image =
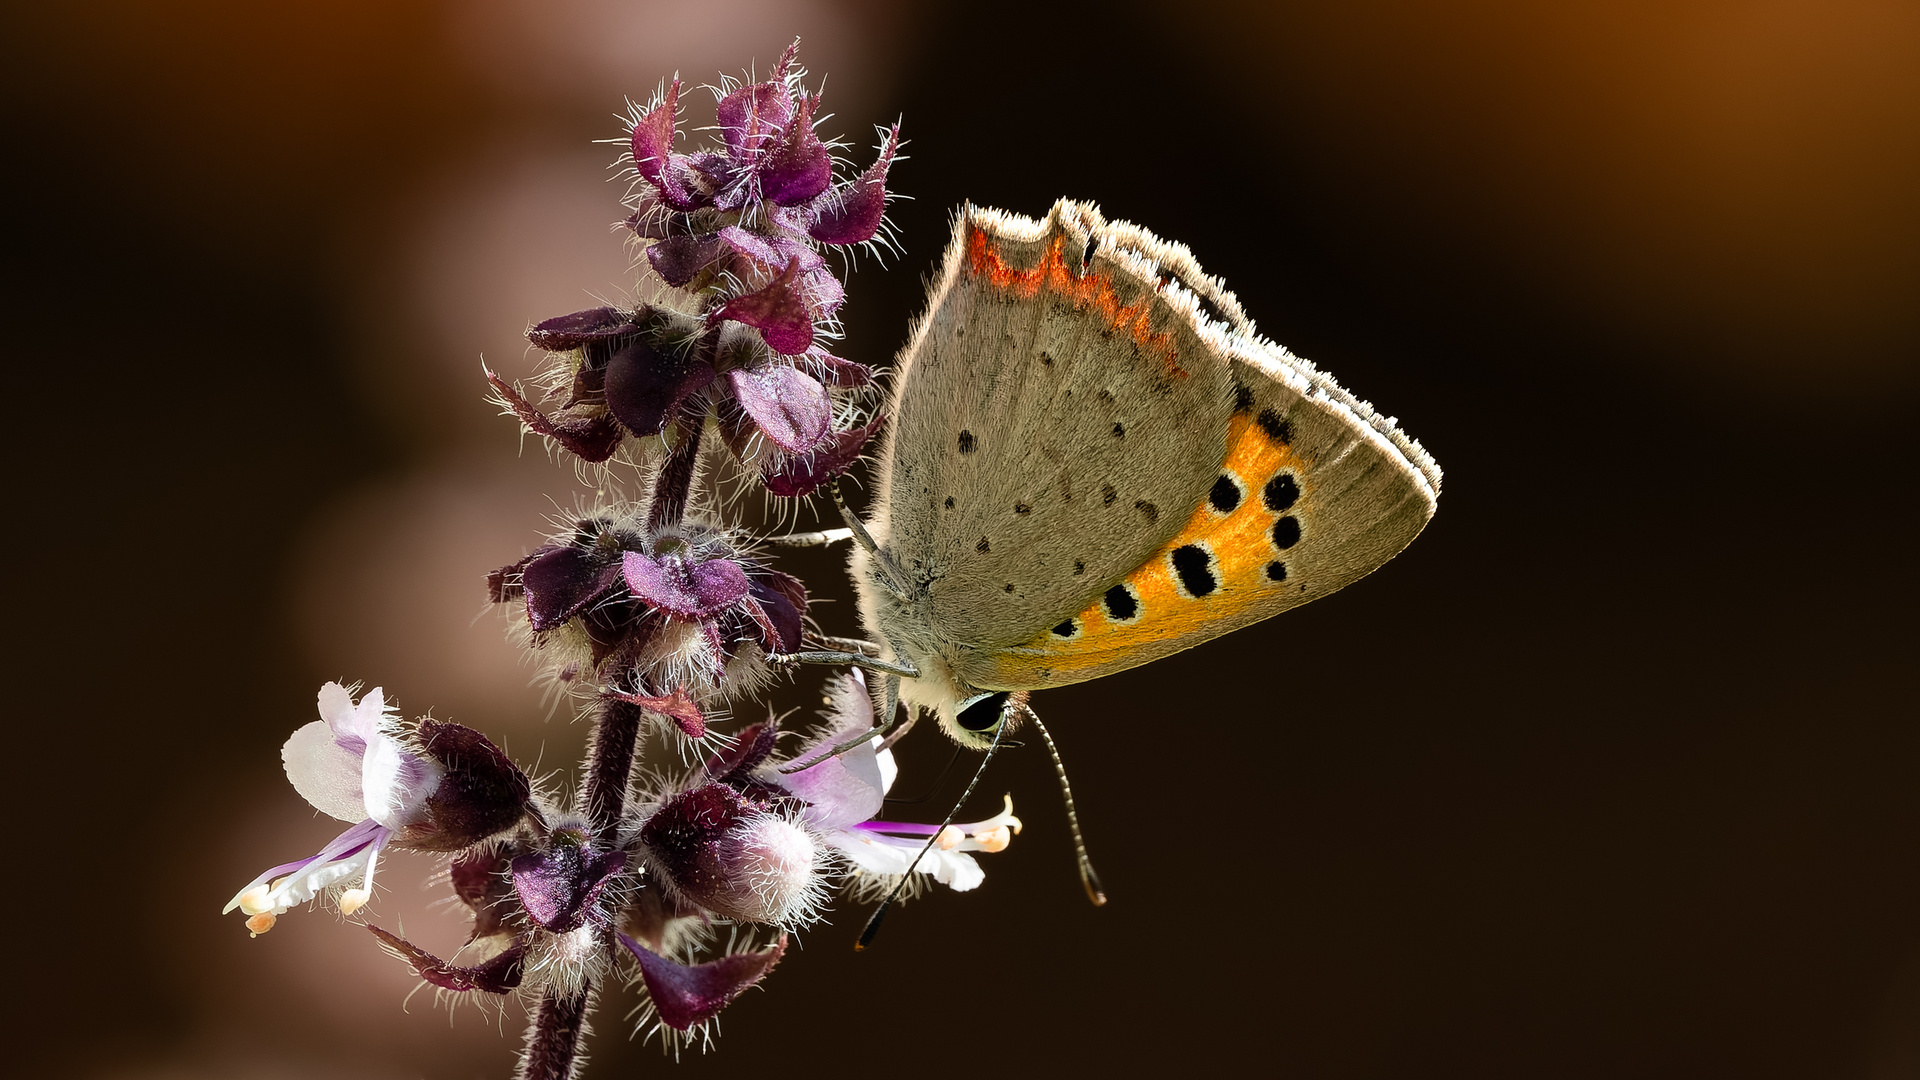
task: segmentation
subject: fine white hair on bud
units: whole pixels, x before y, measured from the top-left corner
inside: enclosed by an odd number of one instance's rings
[[[735,917],[780,926],[798,926],[817,919],[823,899],[818,882],[822,848],[798,823],[770,814],[751,817],[732,830],[720,844],[719,860],[729,879]]]

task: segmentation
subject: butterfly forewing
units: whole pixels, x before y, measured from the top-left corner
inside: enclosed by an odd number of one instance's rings
[[[965,651],[1019,645],[1086,602],[1159,548],[1181,528],[1191,490],[1210,480],[1225,448],[1234,395],[1225,364],[1183,362],[1206,354],[1191,322],[1167,308],[1153,281],[1122,272],[1107,257],[1082,265],[1087,239],[1102,226],[1092,209],[1064,203],[1044,224],[972,208],[963,212],[931,305],[900,365],[890,425],[894,434],[883,455],[876,536],[922,595],[911,618],[937,641]]]

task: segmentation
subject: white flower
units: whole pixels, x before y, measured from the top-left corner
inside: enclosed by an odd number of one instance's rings
[[[870,821],[828,836],[828,843],[848,857],[862,872],[888,877],[904,875],[911,865],[916,873],[928,874],[957,891],[968,891],[981,885],[985,873],[969,852],[997,852],[1005,849],[1023,825],[1012,813],[1011,796],[1005,796],[1003,812],[980,822],[948,825],[943,830],[931,825],[877,821]],[[929,848],[926,841],[938,832],[938,836]]]
[[[843,853],[859,872],[887,878],[913,873],[928,875],[960,892],[979,887],[985,874],[971,853],[1002,851],[1022,826],[1007,795],[1003,812],[980,822],[940,826],[874,820],[898,774],[892,753],[876,737],[791,774],[768,768],[761,777],[809,803],[801,818],[821,833],[827,845]],[[795,756],[800,762],[873,728],[873,708],[862,673],[857,669],[834,685],[830,701],[831,731]],[[929,848],[928,838],[939,836]]]
[[[270,868],[244,887],[222,911],[239,908],[249,916],[247,926],[256,935],[272,928],[277,916],[358,875],[360,885],[342,891],[337,902],[342,914],[351,915],[370,899],[379,853],[396,831],[425,819],[427,799],[437,790],[445,771],[438,762],[410,751],[395,737],[395,725],[380,688],[373,688],[356,705],[350,688],[329,682],[318,692],[320,719],[297,730],[281,748],[287,776],[299,794],[318,810],[353,825],[310,858]]]

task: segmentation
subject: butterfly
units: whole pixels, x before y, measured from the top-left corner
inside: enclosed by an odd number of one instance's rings
[[[895,698],[938,717],[941,728],[962,745],[988,750],[1029,691],[1084,681],[1147,663],[1321,597],[1373,571],[1408,545],[1435,512],[1442,471],[1416,441],[1313,365],[1258,335],[1231,292],[1202,271],[1188,249],[1125,222],[1108,222],[1092,204],[1061,200],[1043,221],[971,205],[962,208],[928,303],[896,368],[870,520],[847,516],[858,543],[850,560],[864,627],[882,646],[889,720]]]

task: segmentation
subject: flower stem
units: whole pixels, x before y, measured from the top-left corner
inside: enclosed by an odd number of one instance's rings
[[[600,698],[599,712],[584,769],[583,810],[592,825],[596,837],[609,846],[613,841],[623,812],[643,715],[640,706],[608,696]]]
[[[581,1039],[587,1032],[586,1018],[593,994],[590,987],[582,988],[576,995],[563,995],[557,988],[549,986],[544,993],[530,1025],[516,1080],[573,1080],[584,1060],[579,1052]]]
[[[704,423],[697,421],[692,435],[670,451],[657,477],[649,510],[649,527],[653,529],[679,524],[686,510],[704,433]]]

